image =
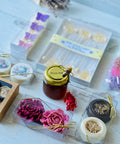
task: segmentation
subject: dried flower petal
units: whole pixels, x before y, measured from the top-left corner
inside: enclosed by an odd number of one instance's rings
[[[77,107],[76,102],[77,104],[75,97],[69,92],[68,91],[64,99],[64,103],[66,103],[67,107],[66,107],[68,111],[75,111],[73,110]]]

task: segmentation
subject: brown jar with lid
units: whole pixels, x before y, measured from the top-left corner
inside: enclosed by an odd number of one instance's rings
[[[43,89],[43,90],[47,97],[48,96],[50,98],[58,100],[56,99],[62,99],[65,95],[67,90],[67,86],[69,81],[69,74],[65,74],[65,72],[67,72],[63,66],[59,65],[54,65],[49,67],[45,70],[44,74]],[[70,71],[71,73],[71,68]]]

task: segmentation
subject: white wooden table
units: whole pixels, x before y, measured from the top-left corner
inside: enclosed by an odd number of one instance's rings
[[[80,4],[84,4],[91,7],[99,10],[103,12],[108,13],[115,16],[120,17],[120,10],[119,5],[120,7],[120,1],[118,0],[104,0],[106,1],[102,0],[97,1],[99,0],[83,0],[85,1],[81,0],[77,0],[75,1],[82,3]]]
[[[4,49],[8,51],[9,51],[11,41],[13,41],[16,36],[24,27],[36,11],[41,11],[42,9],[38,6],[31,0],[5,0],[3,1],[1,0],[0,7],[0,50]],[[26,143],[33,144],[33,143],[37,144],[38,143],[45,144],[49,143],[50,144],[56,143],[58,144],[62,144],[63,142],[58,141],[51,138],[35,131],[33,131],[21,125],[14,123],[14,120],[12,112],[14,109],[18,101],[23,93],[30,94],[36,96],[38,96],[39,92],[39,82],[34,82],[31,86],[21,87],[20,88],[20,94],[13,103],[0,124],[0,143],[3,144],[14,144],[19,143],[17,144]],[[112,30],[113,31],[120,33],[120,18],[112,15],[106,14],[97,10],[91,8],[80,4],[79,5],[75,3],[71,3],[70,8],[67,12],[66,10],[66,15],[70,16],[70,17],[78,20],[80,19],[88,22],[97,24]],[[115,47],[107,50],[97,70],[93,81],[91,87],[101,91],[105,91],[108,90],[107,87],[104,82],[106,66],[108,67],[108,66],[114,58],[119,53],[120,47]],[[119,134],[120,136],[120,106],[117,107],[118,115],[114,122],[110,132],[107,136],[105,142],[105,144],[119,144],[120,139]],[[111,92],[114,96],[115,94],[115,98],[120,104],[120,101],[119,92]],[[37,53],[33,53],[35,54],[32,58],[37,61],[35,58],[36,58]],[[54,103],[54,101],[49,99],[45,97],[44,99],[45,99]],[[112,46],[117,43],[111,43],[109,47],[113,47]],[[39,42],[35,49],[38,50],[39,48]],[[62,101],[58,101],[59,104],[62,105]],[[59,18],[57,18],[56,21],[59,22]],[[84,97],[81,103],[81,105],[84,100]],[[83,105],[83,107],[85,106],[87,102]],[[81,112],[84,109],[82,108]]]

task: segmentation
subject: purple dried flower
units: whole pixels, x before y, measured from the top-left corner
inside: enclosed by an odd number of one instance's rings
[[[44,22],[49,18],[49,15],[45,15],[39,12],[37,14],[36,20],[40,20]]]
[[[28,32],[26,32],[25,35],[24,39],[25,38],[27,40],[33,41],[39,36],[36,34],[32,34]]]
[[[112,89],[120,89],[120,78],[116,76],[111,76],[110,79],[109,87]]]
[[[39,31],[45,28],[43,27],[45,26],[39,25],[38,24],[34,22],[32,23],[30,28],[33,30]]]

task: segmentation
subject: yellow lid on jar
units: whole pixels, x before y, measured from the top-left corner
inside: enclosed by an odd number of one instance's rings
[[[68,74],[64,76],[65,70],[65,68],[63,66],[59,65],[54,65],[49,67],[45,70],[44,75],[44,77],[47,83],[54,86],[61,86],[66,84],[67,82],[68,84],[69,79],[69,75]]]

